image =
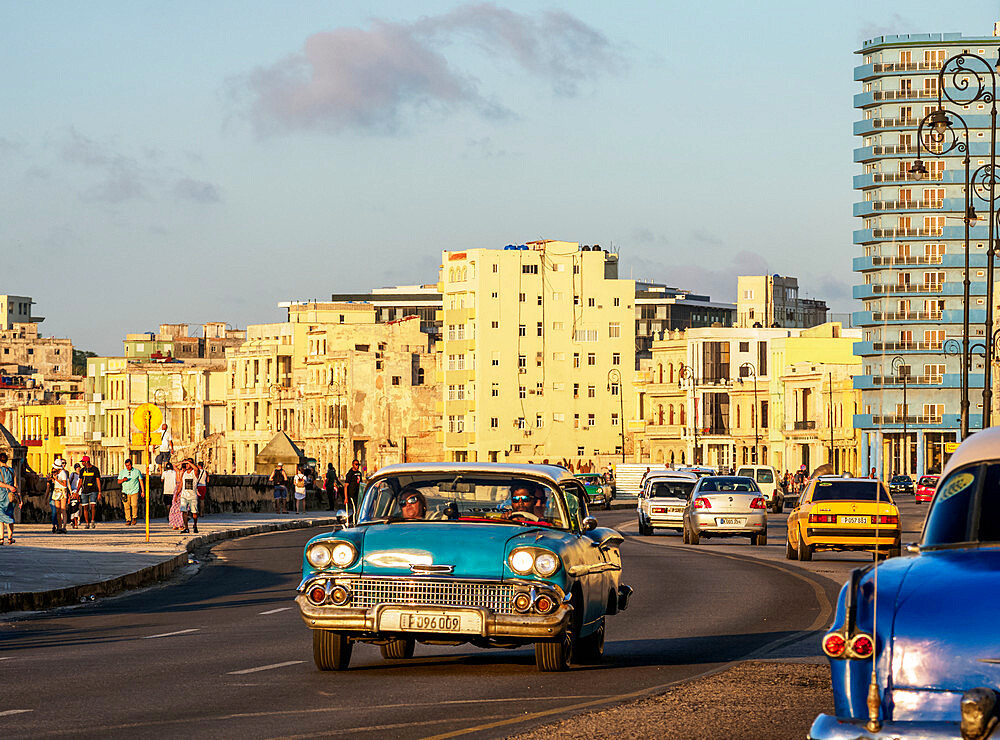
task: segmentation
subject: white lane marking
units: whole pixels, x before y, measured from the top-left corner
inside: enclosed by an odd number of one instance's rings
[[[294,665],[303,663],[306,661],[298,660],[274,664],[229,672],[227,675],[240,675],[258,672]]]
[[[35,710],[29,709],[17,709],[13,710],[0,711],[0,717],[32,712]]]
[[[0,661],[13,659],[16,656],[7,656],[5,657],[0,657]]]
[[[150,639],[166,637],[190,633],[195,632],[200,630],[197,628],[192,628],[173,632],[165,633],[148,636],[143,637],[142,639]]]
[[[259,613],[261,615],[268,615],[278,613],[284,611],[289,610],[293,607],[282,607]]]

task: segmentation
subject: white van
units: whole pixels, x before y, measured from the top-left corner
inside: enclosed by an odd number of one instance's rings
[[[769,509],[775,513],[781,512],[783,507],[783,498],[778,485],[778,473],[773,467],[764,465],[743,465],[737,469],[735,475],[752,478],[767,500]]]

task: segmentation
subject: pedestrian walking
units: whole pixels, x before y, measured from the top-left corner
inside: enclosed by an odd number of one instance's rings
[[[172,463],[166,461],[161,477],[163,485],[163,494],[165,498],[165,503],[169,506],[168,522],[173,530],[182,530],[183,520],[180,510],[180,481],[178,477],[177,472]]]
[[[199,515],[203,518],[207,510],[208,487],[209,479],[209,475],[203,463],[199,462],[195,464],[199,471],[196,488],[199,505]]]
[[[163,423],[159,429],[161,436],[161,441],[158,449],[158,453],[155,460],[161,471],[166,469],[166,465],[170,462],[171,456],[174,448],[171,434],[167,424]]]
[[[52,504],[56,511],[56,533],[65,534],[67,521],[67,508],[69,493],[69,476],[65,469],[65,461],[58,457],[53,463],[53,467],[50,478],[52,488],[51,497]]]
[[[308,475],[306,474],[304,466],[299,466],[297,473],[294,477],[294,486],[295,506],[297,513],[305,513],[305,503],[308,480]]]
[[[345,497],[345,504],[347,508],[349,516],[356,511],[363,477],[360,467],[360,461],[356,459],[352,461],[352,467],[345,477],[346,488]]]
[[[278,514],[287,513],[287,476],[283,469],[283,464],[278,463],[275,469],[272,473],[269,479],[274,488],[273,493],[275,505],[275,512]]]
[[[180,491],[180,510],[182,515],[183,527],[182,531],[187,534],[189,530],[188,524],[190,518],[193,523],[193,532],[198,533],[197,521],[198,517],[198,509],[197,482],[200,471],[191,459],[187,459],[181,464],[180,473],[181,486]]]
[[[69,473],[69,491],[68,514],[73,529],[77,529],[79,525],[81,509],[79,488],[80,482],[80,464],[76,463],[73,467],[73,471]]]
[[[326,496],[330,511],[335,511],[338,504],[337,495],[340,491],[340,481],[338,477],[337,472],[332,463],[329,463],[325,474],[325,486]]]
[[[99,469],[91,463],[89,456],[84,455],[81,459],[82,467],[80,473],[81,483],[80,481],[81,510],[84,522],[84,528],[96,528],[96,506],[101,496],[101,478]]]
[[[118,476],[118,480],[121,484],[122,500],[125,512],[126,526],[131,526],[137,522],[139,497],[144,493],[142,489],[142,479],[143,473],[141,469],[133,464],[130,458],[126,458],[123,469]]]
[[[0,452],[0,545],[14,544],[14,518],[15,508],[20,502],[14,479],[12,468],[8,466],[8,456],[6,452]]]

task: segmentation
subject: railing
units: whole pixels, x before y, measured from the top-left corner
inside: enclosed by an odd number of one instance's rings
[[[873,229],[873,236],[876,238],[909,237],[916,237],[939,236],[943,235],[943,228],[939,227],[929,228],[894,228],[877,228]]]
[[[794,430],[798,431],[805,430],[814,430],[816,427],[816,420],[796,420],[793,426]]]
[[[869,201],[873,210],[878,211],[906,209],[941,209],[943,206],[943,200],[922,200]]]
[[[868,119],[872,124],[874,128],[887,128],[901,126],[915,126],[918,124],[918,120],[914,118],[883,118],[879,119]]]
[[[901,320],[923,321],[934,320],[940,320],[942,317],[942,312],[938,311],[932,312],[872,312],[872,321],[875,322]]]
[[[918,416],[906,416],[892,414],[894,415],[876,415],[872,417],[872,421],[873,425],[897,424],[941,424],[943,420],[942,416],[935,415],[929,416],[922,415]]]
[[[900,255],[895,256],[877,256],[873,257],[873,266],[894,265],[926,265],[941,264],[943,261],[943,255],[926,255],[922,256]]]
[[[943,383],[943,375],[932,375],[907,376],[906,385],[935,385]],[[872,381],[875,386],[896,386],[901,387],[904,385],[903,378],[897,375],[892,375],[888,376],[872,376]]]
[[[900,283],[895,284],[871,284],[872,293],[937,293],[941,291],[943,287],[943,283],[926,283],[922,284]]]
[[[903,350],[926,351],[940,351],[944,342],[914,342],[873,342],[873,351],[888,351]]]
[[[916,146],[912,145],[878,145],[873,147],[873,154],[878,155],[907,154],[916,154],[918,150]]]
[[[916,89],[912,89],[877,91],[873,91],[873,101],[887,100],[937,98],[937,90],[931,90],[920,88]]]
[[[894,182],[905,182],[918,181],[913,173],[906,172],[898,173],[864,173],[867,174],[873,174],[873,183]],[[931,170],[922,179],[923,182],[937,181],[943,180],[943,172],[935,172]]]
[[[941,66],[941,62],[892,62],[888,63],[877,63],[873,64],[873,69],[874,73],[900,71],[909,71],[938,70]]]

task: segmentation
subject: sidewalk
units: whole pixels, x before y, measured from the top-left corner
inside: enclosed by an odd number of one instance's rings
[[[172,529],[165,519],[150,520],[150,542],[145,542],[145,524],[126,526],[123,521],[99,523],[95,529],[69,529],[67,534],[52,534],[50,524],[20,524],[15,527],[15,544],[0,547],[0,613],[44,609],[143,586],[168,577],[174,570],[187,564],[190,552],[214,541],[279,530],[333,525],[337,522],[330,512],[317,511],[303,514],[278,515],[271,513],[215,514],[199,521],[199,534],[183,534]]]

